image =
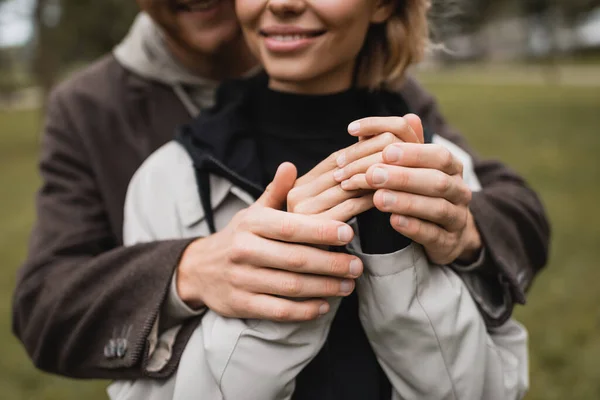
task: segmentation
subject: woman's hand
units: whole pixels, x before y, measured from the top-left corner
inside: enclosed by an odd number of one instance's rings
[[[379,210],[393,214],[391,221],[393,227],[400,233],[423,245],[430,260],[435,263],[443,265],[456,261],[470,262],[474,260],[482,247],[481,239],[468,206],[471,200],[471,191],[462,179],[463,164],[448,150],[440,145],[413,143],[395,143],[389,145],[384,149],[380,163],[368,165],[348,151],[340,157],[346,162],[340,163],[342,173],[336,174],[343,189],[352,192],[362,190],[375,189],[374,204]],[[404,118],[396,117],[379,117],[360,120],[351,134],[361,137],[371,137],[380,132],[391,132],[400,135],[407,131],[416,132],[416,137],[422,137],[423,130],[420,119],[414,115],[408,115]]]
[[[336,152],[320,163],[309,172],[297,180],[295,185],[288,195],[287,210],[294,213],[310,215],[344,222],[373,207],[373,188],[368,187],[346,190],[340,184],[344,179],[344,177],[362,173],[363,175],[370,166],[383,162],[382,152],[388,145],[406,140],[422,140],[422,134],[416,133],[406,124],[404,130],[397,129],[395,135],[389,132],[368,137],[345,149]],[[338,167],[349,163],[348,168],[343,170]]]

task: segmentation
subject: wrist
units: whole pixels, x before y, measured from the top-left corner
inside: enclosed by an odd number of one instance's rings
[[[469,209],[467,219],[467,225],[463,235],[465,244],[463,250],[457,258],[457,261],[462,264],[469,264],[474,262],[478,259],[483,247],[482,240],[476,225],[472,214]]]
[[[193,279],[197,276],[199,270],[197,260],[196,254],[202,254],[205,244],[206,238],[199,238],[190,243],[183,253],[174,277],[177,294],[182,301],[190,308],[197,310],[205,306],[205,304],[201,296],[201,290],[197,290],[197,286],[192,283],[197,279]]]

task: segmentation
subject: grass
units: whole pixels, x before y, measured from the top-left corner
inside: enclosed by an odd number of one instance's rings
[[[527,306],[517,309],[517,317],[528,326],[530,333],[531,363],[531,389],[528,399],[536,400],[569,399],[599,399],[600,394],[600,292],[594,286],[600,279],[600,213],[597,208],[600,195],[600,163],[597,158],[600,153],[600,96],[596,87],[462,85],[438,79],[428,85],[438,96],[449,119],[466,134],[472,146],[483,156],[500,158],[523,174],[542,197],[550,214],[553,228],[553,242],[551,263],[535,283]],[[33,194],[39,182],[36,172],[39,116],[34,112],[21,111],[0,114],[0,259],[4,267],[0,276],[0,385],[3,399],[105,399],[104,382],[80,382],[54,377],[38,372],[32,367],[20,345],[10,334],[10,302],[17,267],[25,254],[27,235],[33,220]]]

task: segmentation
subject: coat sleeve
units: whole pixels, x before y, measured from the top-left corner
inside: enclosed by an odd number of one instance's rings
[[[379,362],[392,384],[395,399],[512,400],[522,398],[528,387],[527,340],[526,330],[511,319],[499,327],[488,330],[462,280],[450,268],[429,264],[420,245],[412,245],[393,254],[379,255],[367,255],[354,248],[353,252],[363,259],[365,271],[357,284],[359,299],[359,316]]]
[[[483,189],[474,194],[470,207],[484,244],[484,261],[477,264],[479,267],[465,274],[467,280],[472,283],[470,287],[477,288],[475,293],[477,303],[489,326],[500,326],[510,317],[515,302],[524,303],[526,292],[537,274],[545,266],[548,257],[550,237],[550,228],[547,216],[543,206],[537,195],[517,173],[498,161],[481,159],[469,148],[464,137],[451,127],[444,118],[434,98],[413,79],[409,78],[400,92],[414,113],[420,116],[425,126],[437,135],[457,145],[469,154],[477,177]],[[502,304],[502,312],[498,313],[498,303]]]
[[[121,246],[108,220],[106,207],[96,183],[90,159],[68,112],[65,103],[69,93],[57,91],[49,98],[46,122],[42,140],[40,170],[42,184],[37,196],[36,207],[37,218],[31,236],[27,258],[18,274],[13,300],[13,332],[22,342],[30,357],[38,368],[49,372],[72,377],[110,379],[142,376],[144,360],[148,347],[147,338],[168,289],[171,275],[189,241],[179,240],[143,244],[127,248]],[[123,346],[117,354],[114,349],[116,339]],[[136,290],[131,290],[134,282]]]
[[[143,380],[133,381],[118,381],[109,387],[109,394],[113,400],[157,399],[166,398],[184,399],[191,398],[200,391],[206,400],[229,399],[261,399],[286,400],[291,398],[295,385],[295,378],[318,353],[326,340],[330,326],[340,302],[339,298],[329,299],[331,310],[327,315],[312,321],[297,323],[284,323],[262,320],[227,318],[209,310],[204,315],[185,348],[176,374],[167,382]],[[160,240],[178,233],[184,236],[187,232],[183,228],[175,210],[173,197],[187,189],[197,193],[196,188],[166,187],[178,181],[172,177],[193,176],[193,171],[183,171],[178,168],[192,169],[191,161],[182,163],[182,157],[188,157],[177,143],[169,143],[147,159],[132,179],[128,191],[125,209],[124,240],[126,244]],[[174,327],[161,335],[150,359],[149,365],[163,366],[178,328]],[[196,228],[200,231],[206,222],[200,219]]]

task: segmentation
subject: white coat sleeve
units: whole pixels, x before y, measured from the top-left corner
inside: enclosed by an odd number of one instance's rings
[[[204,400],[234,399],[239,400],[286,400],[291,398],[295,385],[295,378],[318,353],[326,340],[330,326],[340,303],[340,298],[328,299],[331,308],[328,314],[313,321],[298,323],[283,323],[261,320],[226,318],[209,310],[203,315],[202,320],[188,342],[175,375],[166,381],[139,380],[135,381],[117,381],[111,385],[108,391],[112,400],[122,400],[197,399],[200,394]],[[184,231],[180,227],[172,225],[178,223],[177,215],[171,215],[173,209],[170,197],[179,190],[165,190],[166,183],[161,181],[160,171],[166,170],[165,166],[177,164],[168,158],[169,153],[163,150],[162,154],[151,157],[135,175],[129,186],[125,208],[124,241],[128,244],[152,240],[171,239],[174,234]],[[172,343],[170,329],[159,338],[154,357],[160,357],[161,349],[171,352],[168,343]]]
[[[476,306],[462,280],[450,268],[429,264],[421,246],[414,243],[404,249],[392,254],[380,255],[369,255],[361,253],[359,243],[355,240],[351,246],[351,252],[359,256],[364,262],[365,272],[357,283],[359,298],[359,315],[369,340],[381,365],[393,386],[395,399],[511,400],[523,398],[528,386],[527,335],[525,329],[513,320],[498,328],[488,331]]]

